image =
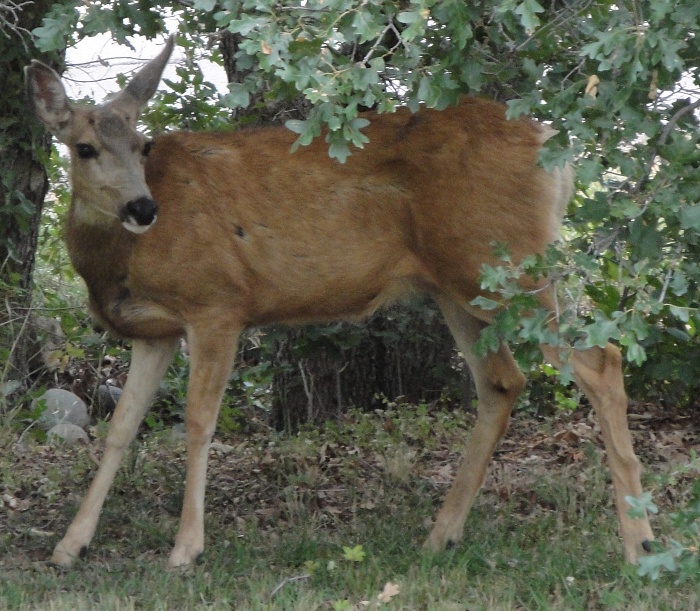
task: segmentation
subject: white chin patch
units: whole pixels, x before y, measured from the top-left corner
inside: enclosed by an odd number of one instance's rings
[[[141,234],[145,232],[150,229],[155,222],[158,217],[154,217],[153,221],[148,225],[140,225],[134,221],[130,216],[127,220],[123,221],[122,224],[124,228],[133,233],[137,234]]]

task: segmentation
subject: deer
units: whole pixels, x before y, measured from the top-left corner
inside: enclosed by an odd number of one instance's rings
[[[538,164],[538,153],[555,130],[528,117],[508,121],[503,104],[470,96],[445,110],[399,108],[395,113],[366,113],[368,143],[342,164],[331,158],[321,138],[291,153],[295,134],[283,127],[250,128],[226,133],[175,131],[149,139],[137,129],[138,118],[156,91],[174,45],[172,36],[160,53],[141,68],[115,97],[101,104],[77,104],[69,99],[59,75],[36,59],[26,69],[28,97],[36,117],[69,150],[72,199],[67,217],[66,242],[72,264],[87,286],[90,312],[105,329],[132,342],[132,357],[128,378],[109,425],[102,459],[76,515],[50,559],[64,568],[83,557],[97,528],[98,518],[126,448],[131,444],[183,336],[188,344],[190,367],[185,413],[186,473],[182,511],[168,566],[189,566],[204,550],[205,487],[209,449],[242,330],[273,324],[297,325],[340,320],[357,320],[409,294],[427,294],[436,302],[472,375],[478,399],[477,414],[462,460],[423,548],[434,554],[461,541],[467,517],[526,379],[505,344],[481,357],[472,349],[483,328],[493,321],[494,313],[471,304],[484,291],[479,283],[483,264],[496,264],[493,242],[507,246],[514,262],[545,250],[555,239],[575,186],[571,165],[547,171]],[[629,428],[620,349],[610,345],[568,351],[542,344],[544,358],[559,368],[567,362],[599,421],[612,479],[625,560],[634,564],[654,539],[647,516],[632,519],[626,497],[640,497],[640,467]],[[544,278],[522,280],[543,307],[556,314],[553,282]]]

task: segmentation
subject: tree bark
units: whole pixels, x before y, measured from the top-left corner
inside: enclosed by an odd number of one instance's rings
[[[32,300],[32,278],[43,203],[48,187],[48,180],[43,161],[47,160],[51,146],[51,138],[28,111],[24,81],[24,67],[34,58],[40,59],[62,72],[62,55],[57,53],[50,57],[41,54],[33,45],[29,32],[41,24],[42,17],[54,3],[42,0],[23,4],[12,11],[3,11],[0,15],[0,54],[3,63],[0,84],[0,122],[0,284],[0,298],[2,302],[0,313],[0,361],[6,366],[0,366],[0,382],[6,390],[10,381],[26,384],[30,369],[31,327],[28,323]],[[2,406],[3,393],[0,393],[0,410]]]
[[[299,96],[291,100],[269,99],[270,90],[266,82],[262,88],[251,96],[250,105],[246,108],[238,108],[232,111],[232,121],[237,122],[244,127],[253,127],[275,125],[282,125],[286,121],[292,119],[304,119],[312,106],[305,99]],[[229,83],[242,83],[251,72],[251,69],[239,69],[235,57],[241,42],[241,36],[225,30],[220,33],[220,47],[224,61],[224,66]]]

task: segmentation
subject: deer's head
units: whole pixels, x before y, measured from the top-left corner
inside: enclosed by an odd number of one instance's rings
[[[35,60],[25,69],[29,98],[35,114],[60,142],[64,143],[70,151],[74,214],[83,223],[97,225],[111,222],[116,216],[129,231],[141,234],[152,225],[157,215],[157,206],[145,181],[144,165],[150,146],[145,136],[136,130],[136,123],[140,113],[155,92],[173,48],[174,42],[172,36],[163,51],[140,70],[123,90],[108,102],[95,106],[81,106],[69,101],[59,75],[49,67]]]

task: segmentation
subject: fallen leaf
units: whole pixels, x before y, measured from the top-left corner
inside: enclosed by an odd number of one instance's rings
[[[10,510],[18,512],[25,511],[30,507],[30,502],[25,499],[20,499],[8,492],[4,492],[2,496],[2,502],[5,507]]]
[[[399,594],[399,585],[389,582],[387,582],[384,587],[383,591],[377,597],[380,602],[386,603],[390,602],[393,597]]]

